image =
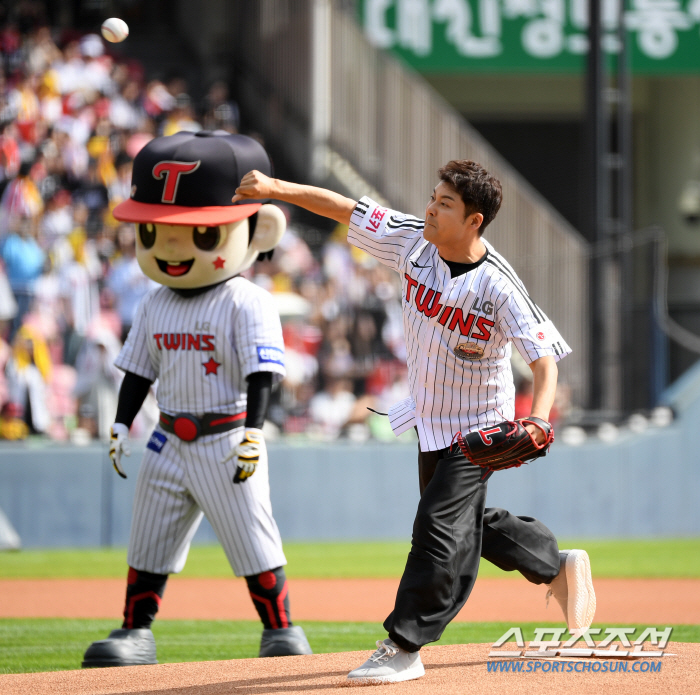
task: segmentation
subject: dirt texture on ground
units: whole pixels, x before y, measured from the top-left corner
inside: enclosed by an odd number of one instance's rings
[[[132,693],[145,693],[161,695],[265,695],[269,693],[318,693],[334,691],[347,685],[346,674],[367,658],[368,651],[332,654],[192,663],[32,674],[0,675],[0,691],[5,695],[112,695]],[[544,693],[595,695],[613,692],[617,695],[643,695],[647,693],[700,693],[700,645],[669,643],[667,650],[675,655],[661,657],[661,672],[541,672],[489,672],[487,665],[491,645],[481,644],[427,647],[421,652],[427,675],[416,680],[382,686],[369,686],[397,695],[463,695],[472,693],[482,695],[540,695]]]
[[[0,617],[119,618],[123,609],[126,580],[113,579],[0,580]],[[597,599],[596,623],[634,623],[658,626],[673,624],[700,624],[700,579],[596,579],[595,584]],[[348,621],[383,621],[393,608],[398,579],[292,579],[289,584],[293,620]],[[159,619],[209,619],[256,620],[257,616],[243,579],[200,579],[173,577],[168,584],[159,615]],[[563,616],[555,600],[545,607],[545,587],[531,584],[521,578],[479,579],[468,602],[455,620],[472,622],[495,621],[517,623],[524,622],[559,622]]]

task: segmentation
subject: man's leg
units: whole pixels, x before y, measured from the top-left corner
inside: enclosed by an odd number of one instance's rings
[[[589,627],[595,614],[596,600],[592,579],[589,559],[585,550],[559,550],[555,536],[542,522],[531,517],[516,516],[505,510],[497,508],[486,508],[484,512],[481,556],[505,571],[519,571],[531,583],[548,585],[547,597],[554,596],[562,610],[569,629],[580,629]],[[440,452],[419,452],[419,480],[421,495],[431,479],[436,468]]]
[[[459,453],[443,458],[448,450],[442,450],[435,461],[433,474],[423,491],[413,528],[412,546],[398,591],[394,610],[383,624],[391,640],[406,652],[415,652],[425,644],[439,639],[444,629],[464,605],[473,587],[478,571],[488,473],[470,463]]]
[[[536,584],[548,584],[560,573],[560,555],[556,538],[546,526],[536,519],[525,516],[515,516],[506,510],[498,508],[486,508],[483,521],[482,557],[505,571],[518,571],[529,581]]]
[[[559,551],[556,539],[549,529],[537,520],[530,517],[517,517],[505,510],[496,508],[486,508],[483,517],[482,550],[481,556],[505,571],[519,570],[529,581],[538,584],[551,582],[559,572]],[[419,483],[421,496],[432,479],[441,456],[441,451],[419,452]]]

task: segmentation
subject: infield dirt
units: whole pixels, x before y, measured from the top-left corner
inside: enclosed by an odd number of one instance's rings
[[[42,617],[89,618],[119,618],[123,610],[125,579],[37,579],[33,580],[0,580],[0,618]],[[595,583],[597,599],[596,623],[673,624],[700,624],[700,579],[597,579]],[[295,620],[381,622],[393,608],[398,579],[290,579],[292,615]],[[244,580],[231,578],[202,579],[174,577],[169,581],[159,615],[161,619],[257,620]],[[554,600],[545,608],[545,587],[533,585],[522,579],[483,579],[478,580],[468,603],[455,620],[475,622],[557,622],[562,620],[562,613]]]
[[[346,673],[364,661],[369,652],[350,652],[335,654],[210,662],[30,674],[0,675],[0,691],[5,695],[112,695],[134,693],[147,693],[157,695],[265,695],[269,693],[318,694],[347,686]],[[387,686],[380,692],[398,695],[463,695],[472,693],[482,695],[540,695],[544,693],[595,695],[613,692],[617,695],[643,695],[647,693],[700,693],[700,644],[669,643],[667,650],[675,655],[662,657],[660,672],[633,673],[553,672],[522,673],[488,672],[487,665],[491,645],[481,644],[427,647],[421,652],[427,675],[417,680]]]

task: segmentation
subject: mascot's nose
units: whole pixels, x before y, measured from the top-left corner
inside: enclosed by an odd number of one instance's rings
[[[165,237],[165,244],[169,246],[177,246],[181,245],[182,241],[182,231],[169,230]]]

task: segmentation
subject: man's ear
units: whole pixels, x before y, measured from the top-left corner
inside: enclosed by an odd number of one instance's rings
[[[286,219],[283,213],[277,206],[270,204],[265,204],[259,209],[257,214],[258,218],[253,237],[250,243],[250,247],[261,253],[269,252],[278,244],[282,237],[286,228]]]

